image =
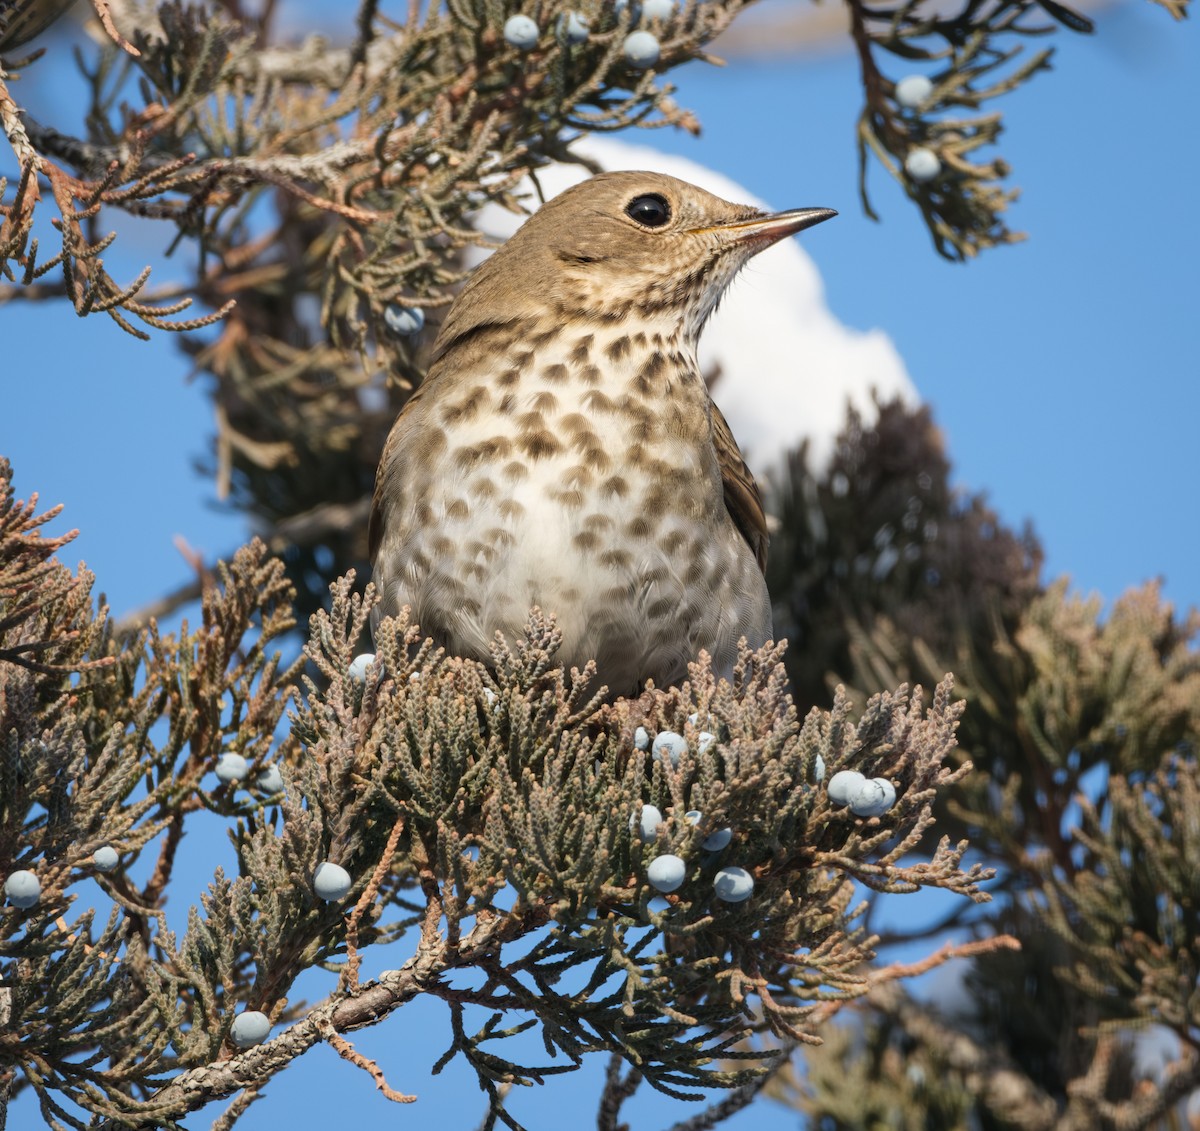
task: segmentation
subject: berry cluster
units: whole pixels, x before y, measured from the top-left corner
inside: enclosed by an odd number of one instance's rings
[[[620,25],[629,28],[622,45],[623,56],[628,65],[639,70],[648,70],[658,63],[661,53],[661,44],[657,35],[639,24],[662,24],[674,18],[676,4],[674,0],[618,0],[612,11]],[[504,26],[503,37],[508,44],[520,51],[532,51],[538,44],[541,32],[535,20],[528,15],[519,14],[509,17]],[[555,35],[560,43],[570,46],[580,45],[588,40],[592,30],[590,18],[581,12],[572,10],[560,14],[555,26]]]

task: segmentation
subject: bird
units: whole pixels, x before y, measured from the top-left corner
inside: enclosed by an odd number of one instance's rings
[[[678,684],[704,649],[718,674],[731,675],[742,639],[756,649],[772,638],[771,604],[765,581],[768,528],[760,489],[709,390],[696,356],[700,333],[736,274],[758,251],[838,214],[827,207],[770,212],[724,200],[686,181],[650,171],[600,173],[547,201],[467,279],[439,328],[425,378],[402,408],[387,438],[377,472],[367,539],[377,594],[372,626],[408,607],[411,620],[448,653],[489,663],[495,634],[518,640],[534,606],[554,616],[562,639],[557,659],[567,670],[596,661],[594,681],[615,698]]]

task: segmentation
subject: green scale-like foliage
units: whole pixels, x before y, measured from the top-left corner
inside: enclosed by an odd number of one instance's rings
[[[268,1078],[319,1039],[357,1058],[340,1033],[380,1020],[419,992],[440,995],[450,1008],[450,1055],[465,1056],[500,1112],[497,1085],[575,1068],[590,1051],[617,1054],[651,1084],[673,1095],[746,1084],[774,1053],[738,1043],[759,1030],[790,1040],[812,1040],[825,1006],[863,994],[873,940],[858,926],[853,883],[900,894],[935,885],[980,901],[981,869],[959,869],[964,846],[942,843],[930,861],[905,858],[929,828],[933,798],[967,771],[946,767],[959,715],[945,683],[928,706],[905,690],[872,698],[856,720],[845,697],[801,720],[787,692],[781,646],[743,655],[731,682],[716,681],[704,656],[681,687],[614,704],[589,691],[593,672],[565,673],[554,662],[558,631],[536,609],[523,639],[496,643],[490,666],[443,656],[404,621],[384,621],[365,681],[348,672],[375,595],[336,583],[331,611],[312,617],[304,688],[265,648],[292,625],[282,567],[254,543],[218,569],[197,629],[115,638],[89,602],[86,577],[74,578],[51,557],[63,541],[39,538],[34,507],[13,502],[6,471],[0,568],[0,673],[6,749],[0,872],[27,866],[43,883],[39,904],[0,915],[0,985],[7,1022],[0,1058],[34,1088],[51,1125],[84,1126],[75,1111],[140,1123],[170,1119]],[[238,875],[217,872],[176,935],[161,911],[181,839],[202,808],[227,821]],[[886,816],[864,819],[831,805],[815,773],[819,755],[830,774],[847,765],[894,781],[900,800]],[[285,1028],[276,1042],[221,1061],[234,1014],[259,1007]],[[338,990],[315,1009],[287,1001],[300,974],[317,965],[339,972]],[[676,766],[634,747],[635,726],[682,732],[691,744]],[[687,881],[663,901],[646,881],[648,862],[668,850],[686,860]],[[397,971],[361,985],[356,970],[362,948],[386,943],[409,955]],[[739,905],[716,900],[712,876],[729,862],[754,874],[754,896]],[[509,1060],[503,1040],[536,1025],[555,1064],[540,1067]],[[311,878],[322,860],[345,866],[354,886],[341,905],[318,899]],[[104,930],[87,910],[69,925],[60,917],[93,882],[115,906]],[[240,787],[204,779],[220,755],[245,755],[252,775]],[[279,760],[285,787],[274,799],[249,784],[267,760]],[[666,816],[649,845],[632,828],[647,802]],[[123,856],[118,872],[97,872],[90,854],[109,843]],[[703,852],[701,840],[728,825],[734,840],[720,855]],[[147,878],[135,882],[131,865],[139,853],[154,863]],[[467,1022],[479,1007],[494,1015],[472,1033]]]
[[[489,1003],[531,1012],[559,1035],[552,1043],[574,1060],[589,1049],[619,1047],[660,1087],[741,1080],[698,1070],[715,1052],[708,1044],[746,1027],[748,995],[761,997],[767,1023],[779,1034],[797,1035],[816,1000],[861,992],[858,968],[870,947],[852,928],[847,896],[850,876],[885,891],[912,891],[930,882],[978,897],[978,872],[958,872],[961,849],[943,845],[931,863],[905,867],[899,860],[925,829],[936,788],[954,777],[941,765],[952,744],[957,714],[942,687],[928,713],[904,692],[874,699],[857,725],[850,723],[846,700],[801,722],[788,696],[779,651],[744,656],[731,683],[717,682],[703,661],[683,686],[635,704],[583,697],[590,670],[574,681],[552,663],[558,637],[552,623],[535,617],[523,642],[496,644],[491,667],[432,654],[405,622],[386,622],[377,635],[380,650],[363,686],[345,675],[372,596],[360,603],[344,581],[336,588],[332,612],[314,617],[312,655],[327,684],[323,692],[313,685],[296,728],[309,754],[293,781],[333,819],[331,854],[366,886],[379,844],[400,818],[405,826],[392,876],[437,886],[437,902],[452,940],[484,913],[553,924],[544,940],[505,968]],[[905,784],[900,803],[885,819],[864,822],[830,806],[812,774],[819,753],[832,774],[846,762]],[[644,875],[649,860],[668,849],[688,862],[689,880],[659,908]],[[676,766],[634,748],[631,730],[641,725],[684,733],[691,747]],[[755,897],[743,905],[720,904],[711,883],[720,864],[735,861],[756,875]],[[668,817],[648,846],[630,831],[645,802],[656,806]],[[700,841],[724,824],[735,829],[734,843],[718,857],[701,851]],[[554,987],[564,967],[584,968],[577,993]],[[702,749],[691,717],[712,720],[719,738]],[[361,800],[350,803],[344,791],[356,780]],[[693,808],[704,814],[696,826],[682,818]],[[704,1042],[686,1034],[696,1025],[708,1033]],[[616,978],[608,996],[593,995]]]
[[[205,595],[200,630],[163,637],[153,625],[134,637],[116,638],[90,598],[91,575],[82,569],[74,576],[51,556],[74,536],[45,539],[38,528],[58,512],[36,515],[36,500],[14,502],[9,466],[0,460],[0,874],[23,868],[35,871],[42,888],[39,903],[26,913],[10,907],[0,918],[0,995],[6,1022],[0,1042],[0,1060],[25,1067],[50,1125],[74,1124],[61,1099],[104,1114],[120,1109],[161,1070],[213,1055],[225,1032],[214,988],[234,984],[226,965],[195,948],[178,956],[160,911],[186,818],[203,807],[229,813],[238,807],[223,789],[209,793],[199,782],[222,751],[236,749],[255,761],[276,745],[275,732],[289,699],[288,677],[263,645],[292,626],[280,564],[266,559],[261,547],[244,551],[218,572],[224,584]],[[93,865],[93,853],[110,845],[128,865],[139,853],[158,853],[152,875],[138,886],[122,870],[106,876]],[[81,884],[96,883],[115,908],[105,927],[96,927],[93,909],[66,921]]]
[[[775,505],[784,522],[774,569],[777,624],[798,643],[788,656],[801,694],[815,695],[842,678],[860,703],[878,682],[925,679],[952,666],[966,706],[955,758],[968,756],[976,769],[939,794],[938,828],[964,838],[1000,873],[989,908],[948,913],[935,929],[969,928],[977,937],[1013,936],[1022,948],[978,955],[953,1019],[901,995],[871,995],[862,1040],[844,1036],[808,1058],[809,1077],[778,1085],[784,1098],[836,1127],[866,1127],[890,1093],[898,1121],[953,1126],[965,1101],[971,1122],[985,1128],[1169,1127],[1170,1106],[1200,1084],[1200,1073],[1189,1051],[1196,1033],[1200,932],[1195,910],[1198,746],[1200,742],[1200,617],[1178,617],[1154,583],[1131,591],[1110,605],[1071,593],[1067,579],[1042,583],[1038,542],[1003,528],[982,498],[953,492],[941,443],[926,411],[885,404],[872,427],[852,415],[828,468],[815,475],[798,459]],[[1170,1063],[1153,1086],[1135,1075],[1137,1034],[1153,1022],[1162,1027],[1152,1042]],[[912,936],[897,926],[883,935],[881,953]],[[873,1081],[869,1087],[845,1089],[846,1075]]]

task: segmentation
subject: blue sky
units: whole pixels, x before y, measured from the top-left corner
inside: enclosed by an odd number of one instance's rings
[[[659,132],[635,137],[716,167],[777,206],[828,205],[842,215],[805,244],[821,269],[832,309],[852,327],[881,327],[894,339],[922,396],[934,406],[961,486],[987,491],[1006,522],[1033,521],[1048,553],[1048,577],[1067,572],[1079,588],[1113,598],[1127,587],[1161,574],[1176,605],[1200,604],[1200,547],[1194,498],[1200,411],[1200,238],[1195,191],[1200,165],[1189,122],[1200,61],[1196,22],[1176,27],[1164,12],[1146,2],[1102,10],[1095,38],[1059,36],[1056,69],[1004,101],[1008,127],[1002,148],[1024,193],[1011,218],[1031,239],[963,266],[939,260],[915,214],[881,169],[871,178],[880,225],[859,213],[853,145],[860,96],[854,59],[847,51],[760,62],[734,59],[725,71],[697,65],[678,74],[680,102],[697,110],[706,132],[700,141]],[[80,321],[63,307],[11,305],[0,310],[5,347],[0,450],[16,463],[17,493],[67,505],[57,528],[82,528],[66,560],[88,560],[118,614],[138,606],[189,576],[171,540],[178,534],[209,557],[231,550],[244,535],[242,519],[215,509],[211,482],[193,472],[211,435],[211,412],[197,384],[188,382],[186,360],[165,335],[139,344],[100,316]],[[444,1046],[444,1024],[430,1008],[409,1007],[387,1024],[356,1039],[387,1065],[392,1086],[423,1095],[417,1110],[395,1111],[373,1092],[367,1079],[320,1048],[268,1088],[269,1098],[238,1126],[265,1128],[281,1117],[308,1127],[348,1115],[470,1128],[482,1112],[479,1094],[462,1074],[427,1080],[428,1066]],[[535,1129],[561,1126],[561,1104],[572,1103],[590,1123],[596,1072],[580,1090],[560,1080],[519,1107]],[[42,118],[70,128],[64,96],[50,90],[48,61],[21,83],[21,96]],[[665,1126],[690,1112],[663,1102],[633,1109],[635,1127]],[[795,1126],[795,1117],[767,1106],[730,1124],[769,1130]],[[156,257],[155,244],[131,239],[118,259],[130,275]],[[200,840],[195,865],[205,873],[224,852]],[[318,974],[306,992],[319,995],[333,980]],[[375,970],[398,957],[375,955]]]

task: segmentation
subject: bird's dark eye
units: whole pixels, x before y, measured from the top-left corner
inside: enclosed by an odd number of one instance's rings
[[[667,200],[659,194],[644,194],[636,197],[626,206],[626,214],[636,222],[646,227],[655,228],[665,225],[671,219],[671,211]]]

